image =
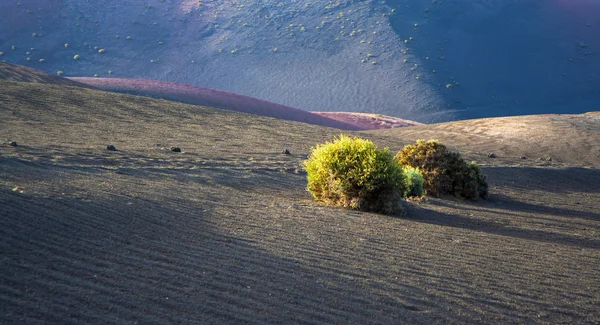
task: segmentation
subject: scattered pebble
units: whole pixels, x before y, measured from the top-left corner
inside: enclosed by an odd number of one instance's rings
[[[521,156],[520,159],[527,159],[527,157],[525,156]]]
[[[17,142],[13,141],[12,141],[8,143],[10,144],[9,145],[14,147],[18,146]]]
[[[170,150],[174,152],[182,152],[181,148],[179,147],[171,147],[171,148]]]
[[[112,151],[117,151],[117,148],[113,145],[108,145],[106,148],[107,150]]]
[[[486,156],[488,156],[488,158],[497,158],[496,154],[494,153],[490,153]]]
[[[290,155],[291,154],[289,150],[286,148],[283,150],[283,154]]]

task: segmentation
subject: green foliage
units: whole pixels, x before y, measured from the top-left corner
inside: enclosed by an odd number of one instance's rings
[[[445,194],[449,194],[470,199],[476,199],[479,197],[486,199],[488,195],[488,187],[486,179],[478,166],[474,163],[467,163],[461,158],[459,153],[449,151],[446,146],[435,140],[426,141],[418,140],[415,145],[406,145],[395,157],[396,161],[403,166],[410,166],[414,168],[419,168],[424,180],[423,186],[425,194],[433,196],[439,196]]]
[[[488,194],[488,185],[485,176],[475,162],[465,163],[464,166],[463,171],[459,178],[456,182],[456,191],[463,197],[471,199],[475,199],[479,197],[487,200]]]
[[[401,151],[396,154],[395,158],[400,165],[405,166],[409,166],[415,168],[419,168],[424,179],[423,185],[425,194],[435,196],[452,192],[452,179],[450,172],[456,169],[455,164],[456,164],[454,155],[442,144],[434,140],[428,141],[418,140],[416,145],[407,145]]]
[[[404,173],[401,167],[394,162],[393,155],[387,148],[383,150],[378,149],[371,141],[359,138],[352,138],[342,135],[332,141],[313,148],[308,160],[303,164],[307,172],[308,190],[315,199],[333,205],[347,207],[364,211],[370,211],[391,214],[397,214],[402,212],[401,200],[407,190]]]
[[[419,197],[423,196],[424,191],[423,189],[424,179],[419,169],[418,168],[414,168],[410,166],[404,166],[403,169],[406,176],[406,180],[408,189],[407,195],[405,196],[412,197]]]

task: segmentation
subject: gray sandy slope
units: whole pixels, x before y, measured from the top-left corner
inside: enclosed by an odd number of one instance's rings
[[[407,216],[399,218],[327,207],[314,203],[305,189],[306,181],[301,166],[311,147],[339,135],[339,130],[215,109],[73,87],[0,81],[0,139],[19,142],[17,146],[0,145],[0,324],[103,324],[107,323],[272,324],[594,324],[600,322],[600,293],[599,173],[597,160],[579,168],[560,160],[544,163],[512,157],[491,161],[477,153],[495,149],[492,140],[480,150],[477,142],[470,143],[466,156],[483,164],[491,186],[490,201],[464,202],[450,198],[430,199],[423,203],[407,203]],[[411,140],[388,134],[350,133],[369,138],[396,151]],[[572,126],[591,139],[598,136],[598,121],[584,127]],[[527,137],[518,146],[523,155],[531,155]],[[549,154],[561,158],[566,152],[548,147]],[[170,152],[170,146],[181,146],[183,153]],[[105,151],[107,144],[114,144],[120,151]],[[285,146],[292,155],[280,154]],[[452,146],[467,146],[457,140]]]

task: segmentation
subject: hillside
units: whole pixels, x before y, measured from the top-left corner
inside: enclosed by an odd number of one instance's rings
[[[47,74],[39,70],[23,66],[11,64],[4,62],[0,62],[0,80],[4,80],[22,82],[42,83],[87,88],[91,88],[91,86],[67,79]]]
[[[393,129],[367,131],[372,134],[383,135],[414,141],[418,139],[437,139],[452,146],[457,150],[474,154],[477,160],[491,163],[494,159],[486,158],[488,154],[494,153],[501,164],[514,164],[518,162],[526,164],[535,164],[543,166],[557,166],[555,165],[600,168],[600,117],[599,112],[590,112],[585,114],[553,114],[492,118],[469,120]]]
[[[327,207],[314,203],[305,189],[306,181],[301,165],[313,146],[339,135],[341,130],[218,109],[74,87],[0,80],[0,140],[17,142],[18,146],[0,145],[0,324],[74,323],[209,323],[414,324],[592,324],[600,322],[599,301],[600,216],[598,212],[600,172],[593,153],[575,157],[598,146],[599,120],[578,114],[555,136],[551,117],[522,117],[527,128],[517,142],[492,133],[513,126],[519,118],[486,121],[474,120],[457,124],[416,126],[387,131],[345,132],[369,138],[396,151],[415,138],[444,137],[452,147],[465,149],[465,156],[481,163],[490,183],[490,200],[467,203],[450,198],[426,200],[422,203],[407,203],[408,216],[399,218]],[[555,159],[542,163],[533,158],[543,154]],[[487,159],[487,152],[497,152],[498,159]],[[549,145],[558,137],[565,145]],[[106,151],[107,145],[115,145],[118,151]],[[169,150],[176,145],[183,150],[179,153]],[[484,135],[486,141],[471,141]],[[532,157],[524,160],[510,155]]]
[[[20,0],[0,2],[0,60],[32,67],[54,75],[62,70],[64,76],[133,78],[172,82],[226,91],[308,111],[346,111],[388,115],[427,123],[496,116],[553,113],[580,113],[597,109],[600,101],[600,54],[600,2],[593,0],[508,1],[504,0],[368,0],[290,1],[246,0],[242,1],[134,0],[119,2],[104,0]]]

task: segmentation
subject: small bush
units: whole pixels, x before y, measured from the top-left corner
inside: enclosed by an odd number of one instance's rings
[[[423,196],[423,189],[424,179],[419,169],[418,168],[414,168],[410,166],[405,166],[403,169],[406,176],[406,180],[408,189],[406,196],[411,197],[419,197]]]
[[[479,167],[474,161],[470,163],[465,163],[463,171],[459,178],[456,182],[456,191],[463,197],[470,199],[475,199],[479,197],[487,200],[488,194],[488,186],[486,178]]]
[[[407,190],[405,178],[402,168],[394,162],[393,155],[388,149],[379,150],[371,141],[359,138],[352,138],[341,135],[339,138],[313,148],[308,160],[304,164],[307,174],[308,183],[307,188],[316,200],[324,202],[328,204],[366,211],[380,212],[387,214],[397,214],[402,212],[401,200],[404,196]]]
[[[415,145],[406,145],[395,157],[396,161],[401,165],[420,169],[424,182],[423,187],[425,194],[437,197],[444,194],[449,194],[470,199],[475,199],[479,197],[486,199],[488,194],[488,186],[485,177],[478,166],[474,163],[467,163],[462,159],[458,153],[449,151],[446,146],[435,140],[426,141],[418,140]]]

